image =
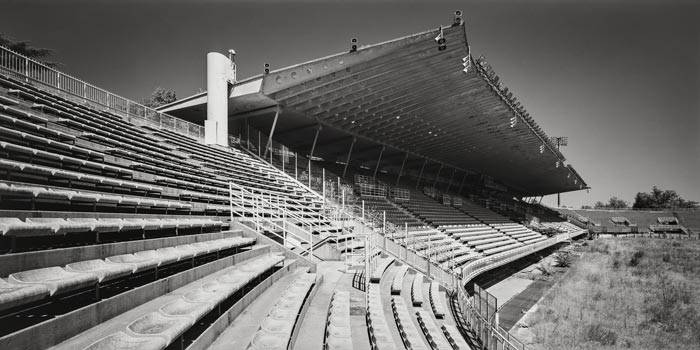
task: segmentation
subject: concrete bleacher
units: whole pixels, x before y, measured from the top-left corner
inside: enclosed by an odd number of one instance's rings
[[[428,223],[435,226],[448,225],[463,225],[476,224],[480,223],[477,219],[449,205],[445,205],[438,202],[434,199],[418,191],[412,191],[410,200],[397,200],[396,202],[415,216]]]
[[[424,226],[426,224],[408,212],[404,209],[400,209],[397,205],[384,198],[374,197],[363,197],[366,206],[379,213],[386,212],[386,220],[400,227],[404,227],[404,225],[408,225],[410,227]]]
[[[330,302],[326,325],[324,344],[324,349],[331,350],[352,350],[351,329],[349,292],[343,291],[335,291]]]
[[[55,349],[83,349],[118,348],[132,344],[136,341],[139,349],[161,349],[177,342],[188,342],[187,330],[211,312],[218,313],[219,305],[232,302],[236,297],[236,293],[254,280],[260,278],[263,274],[284,261],[284,257],[279,255],[265,255],[257,258],[247,260],[189,283],[169,293],[161,295],[131,310],[125,312],[100,324],[72,337],[57,345]]]

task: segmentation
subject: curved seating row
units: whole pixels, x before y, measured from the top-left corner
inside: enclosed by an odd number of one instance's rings
[[[56,346],[55,349],[88,349],[92,350],[125,349],[161,350],[173,343],[191,327],[221,303],[258,276],[284,260],[282,256],[270,254],[240,263],[202,278],[165,295],[153,299],[131,311],[121,314]],[[75,344],[90,344],[86,346],[79,346]]]
[[[446,313],[446,306],[444,302],[444,299],[440,293],[440,287],[439,283],[435,282],[430,283],[429,295],[431,307],[436,318],[440,319],[445,317]]]
[[[387,268],[394,262],[394,258],[390,257],[381,257],[377,259],[376,266],[372,272],[370,278],[370,283],[379,283]]]
[[[426,338],[430,345],[434,349],[451,349],[451,346],[441,330],[427,311],[421,309],[416,312],[417,319],[420,326]]]
[[[391,294],[400,294],[402,289],[404,278],[407,273],[408,269],[408,266],[409,265],[405,264],[397,268],[396,273],[392,282],[391,289]]]
[[[424,281],[423,274],[419,272],[416,272],[415,276],[412,282],[411,293],[411,298],[413,306],[422,306],[423,300],[423,285]]]
[[[122,277],[152,269],[218,251],[255,243],[255,238],[241,237],[230,237],[221,239],[149,250],[107,257],[103,259],[96,259],[71,263],[63,267],[54,266],[18,272],[10,274],[6,280],[0,280],[0,311],[31,303],[45,298],[64,294],[93,286]]]
[[[370,283],[368,286],[368,302],[366,316],[370,343],[372,350],[393,350],[397,348],[395,344],[385,317],[381,299],[379,284]]]
[[[455,326],[444,324],[441,327],[444,335],[450,344],[452,349],[457,350],[470,350],[472,349],[467,343],[457,328]]]
[[[327,318],[326,327],[326,331],[324,335],[324,350],[353,350],[351,335],[350,312],[350,305],[349,292],[345,291],[335,291],[330,302]]]
[[[274,350],[272,349],[284,350],[289,348],[289,343],[301,309],[316,281],[316,274],[312,273],[304,273],[297,277],[294,281],[283,293],[279,298],[267,316],[261,323],[260,327],[253,337],[253,338],[247,349],[264,350]]]
[[[428,350],[428,348],[423,341],[414,324],[407,305],[402,297],[392,297],[392,309],[395,321],[405,347],[408,349],[418,350],[423,349]]]

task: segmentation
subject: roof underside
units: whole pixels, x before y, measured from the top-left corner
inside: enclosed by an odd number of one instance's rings
[[[563,156],[553,147],[544,134],[531,119],[512,107],[512,102],[494,82],[487,69],[471,57],[463,25],[442,28],[447,48],[440,51],[434,38],[440,33],[439,29],[406,37],[282,69],[263,76],[260,91],[256,94],[266,97],[246,100],[265,100],[265,104],[249,104],[243,109],[233,96],[230,105],[232,119],[247,117],[253,126],[264,131],[270,130],[275,111],[269,101],[274,101],[282,109],[272,138],[296,150],[310,150],[318,125],[323,126],[313,154],[329,161],[344,161],[354,136],[352,162],[374,167],[384,147],[380,168],[385,169],[399,168],[408,152],[407,166],[421,166],[425,158],[434,166],[444,166],[489,175],[523,195],[540,195],[577,190],[587,186],[572,168],[565,166]],[[172,115],[188,117],[175,106],[167,109]]]

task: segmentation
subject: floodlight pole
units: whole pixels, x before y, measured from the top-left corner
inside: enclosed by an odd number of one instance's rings
[[[552,141],[556,144],[557,150],[560,151],[560,147],[563,146],[567,146],[568,144],[568,137],[562,136],[558,136],[560,137],[552,137]],[[557,207],[560,207],[560,193],[557,193]]]

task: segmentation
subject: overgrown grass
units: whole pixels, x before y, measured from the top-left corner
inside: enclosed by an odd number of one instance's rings
[[[642,238],[636,239],[607,239],[591,242],[564,277],[540,302],[537,310],[527,322],[535,337],[534,349],[700,349],[700,242],[695,240],[681,241]]]

